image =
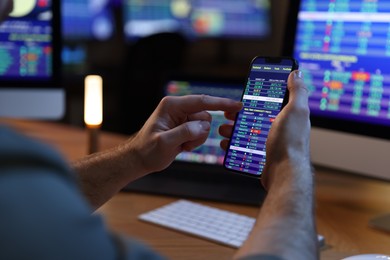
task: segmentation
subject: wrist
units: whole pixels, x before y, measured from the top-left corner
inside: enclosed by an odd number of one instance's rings
[[[314,172],[309,158],[305,156],[292,156],[287,158],[271,164],[267,165],[262,182],[262,183],[266,190],[269,190],[273,187],[284,187],[284,189],[307,189],[307,186],[313,186],[313,174]]]
[[[117,148],[116,155],[117,165],[120,165],[120,171],[124,173],[124,175],[128,177],[130,182],[145,175],[149,173],[143,163],[142,154],[132,140],[128,140],[128,141]]]

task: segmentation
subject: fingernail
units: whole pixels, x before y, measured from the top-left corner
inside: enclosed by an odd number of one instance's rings
[[[210,129],[210,123],[207,121],[200,121],[199,124],[200,128],[205,131],[209,131]]]
[[[294,72],[295,76],[295,78],[299,78],[302,79],[303,77],[302,71],[298,70]]]

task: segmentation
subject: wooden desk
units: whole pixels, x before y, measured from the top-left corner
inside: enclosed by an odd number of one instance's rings
[[[326,237],[327,247],[321,250],[321,259],[340,259],[344,256],[367,253],[380,253],[390,255],[390,233],[374,229],[368,226],[368,221],[374,217],[390,212],[390,183],[327,169],[318,168],[316,175],[316,206],[318,231]],[[136,220],[139,214],[174,201],[178,198],[137,193],[121,192],[97,211],[105,217],[109,227],[118,232],[135,237],[145,242],[170,259],[230,259],[234,253],[234,249],[145,223]],[[52,145],[61,151],[68,160],[73,160],[86,155],[87,136],[85,131],[79,128],[53,123],[34,121],[0,119],[0,123],[7,124],[28,135],[41,140]],[[198,202],[254,217],[258,214],[258,210],[256,207],[198,200]],[[109,133],[103,133],[101,137],[101,148],[106,149],[126,140],[127,136]]]

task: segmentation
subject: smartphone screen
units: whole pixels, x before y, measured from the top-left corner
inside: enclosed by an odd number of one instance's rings
[[[243,108],[237,115],[229,146],[226,152],[224,160],[224,167],[230,170],[249,176],[260,178],[266,159],[266,142],[269,131],[274,120],[284,105],[288,102],[287,81],[289,75],[291,71],[298,68],[297,62],[291,58],[255,57],[251,63],[246,85],[242,96]]]

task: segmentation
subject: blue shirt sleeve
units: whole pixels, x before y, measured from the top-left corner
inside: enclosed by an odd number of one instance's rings
[[[102,217],[97,214],[91,214],[92,210],[77,187],[75,177],[60,155],[47,146],[18,134],[5,127],[0,127],[0,242],[1,246],[0,259],[95,259],[161,259],[163,258],[146,246],[131,239],[119,239],[108,230]]]

